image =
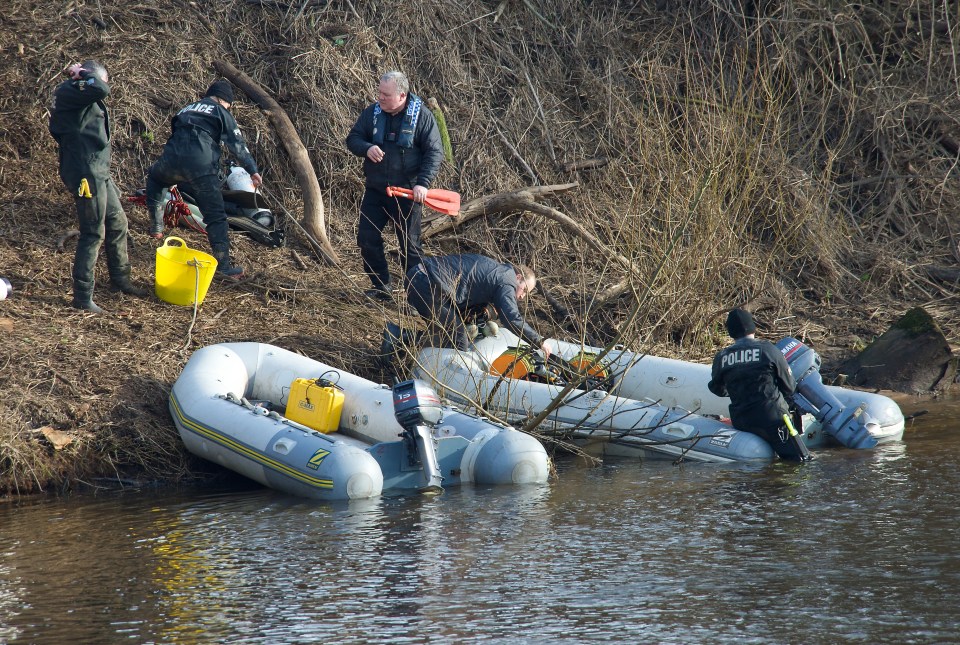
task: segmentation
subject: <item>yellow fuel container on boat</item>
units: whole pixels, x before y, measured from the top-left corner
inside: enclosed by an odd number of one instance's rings
[[[330,433],[338,430],[344,402],[344,392],[329,382],[322,379],[313,379],[297,378],[292,382],[285,412],[285,416],[289,419],[323,433]]]

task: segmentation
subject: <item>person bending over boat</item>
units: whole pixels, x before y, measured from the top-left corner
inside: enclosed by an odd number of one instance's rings
[[[800,461],[807,458],[805,446],[798,437],[791,437],[785,416],[789,419],[789,408],[786,398],[792,396],[796,388],[796,382],[784,357],[774,344],[755,338],[756,325],[751,314],[745,310],[737,308],[729,312],[725,326],[734,343],[716,354],[713,362],[711,379],[708,384],[709,390],[718,396],[730,398],[729,413],[734,427],[757,435],[765,439],[782,459]]]
[[[231,153],[251,176],[254,187],[259,187],[262,182],[261,176],[236,122],[229,110],[234,100],[233,88],[228,81],[222,79],[212,83],[204,97],[182,108],[172,120],[172,131],[159,160],[149,168],[146,185],[146,205],[151,217],[151,236],[160,239],[163,234],[162,205],[161,200],[163,189],[178,184],[189,182],[191,194],[203,216],[210,245],[217,262],[216,275],[230,279],[240,279],[244,269],[231,263],[227,218],[224,207],[220,176],[221,143],[225,144]]]
[[[463,317],[464,312],[477,306],[493,305],[501,322],[533,347],[539,347],[547,359],[551,353],[545,339],[523,320],[517,304],[536,287],[536,276],[529,267],[498,262],[491,258],[477,254],[465,254],[424,258],[407,272],[407,297],[410,304],[428,324],[432,323],[453,334],[454,348],[468,351],[469,343]]]

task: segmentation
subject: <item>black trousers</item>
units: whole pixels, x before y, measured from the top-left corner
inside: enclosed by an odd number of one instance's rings
[[[462,351],[468,351],[469,345],[461,313],[455,303],[438,288],[422,270],[415,268],[408,273],[407,299],[409,303],[428,324],[432,329],[434,340],[440,342],[442,346],[451,346]]]
[[[773,422],[763,425],[752,425],[748,422],[732,421],[735,428],[755,434],[766,440],[781,459],[793,461],[803,461],[806,453],[798,444],[803,442],[803,438],[799,436],[792,438],[787,427],[781,420],[779,424]]]
[[[357,236],[357,241],[361,254],[364,269],[370,278],[374,287],[389,285],[392,281],[384,250],[383,231],[388,222],[393,222],[397,235],[401,253],[401,266],[403,274],[420,263],[422,257],[421,232],[422,205],[405,198],[389,197],[383,192],[367,188],[362,199]]]

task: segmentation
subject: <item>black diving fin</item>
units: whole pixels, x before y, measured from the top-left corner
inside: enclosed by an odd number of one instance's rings
[[[229,225],[234,228],[245,232],[258,242],[270,247],[282,247],[285,243],[285,233],[281,230],[272,230],[262,225],[250,217],[243,215],[229,216],[228,214],[227,219]]]

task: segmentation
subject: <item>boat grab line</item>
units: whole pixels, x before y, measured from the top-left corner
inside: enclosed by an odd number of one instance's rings
[[[265,456],[252,448],[225,435],[212,428],[186,416],[182,410],[175,393],[171,393],[170,399],[181,425],[192,432],[221,445],[229,450],[252,460],[281,474],[318,488],[327,489],[332,489],[334,485],[333,480],[317,478],[298,471],[294,468]]]

